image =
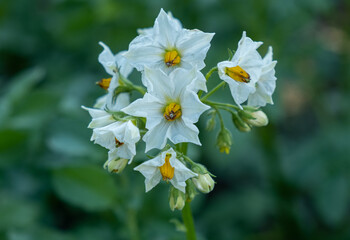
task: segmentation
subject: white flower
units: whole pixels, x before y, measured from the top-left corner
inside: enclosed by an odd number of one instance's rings
[[[93,128],[98,128],[106,126],[116,121],[111,114],[110,114],[104,110],[100,109],[92,108],[88,108],[84,106],[82,106],[83,109],[88,111],[91,117],[92,117],[92,121],[89,123],[88,128],[95,129]]]
[[[118,121],[103,127],[93,129],[93,134],[91,138],[91,141],[104,147],[110,150],[108,159],[111,160],[115,159],[120,158],[130,159],[129,164],[132,160],[132,159],[136,154],[136,148],[135,144],[140,140],[140,135],[139,130],[131,121],[123,122]]]
[[[263,64],[262,59],[260,55],[256,50],[263,42],[254,42],[253,40],[246,36],[246,32],[244,31],[241,39],[238,44],[238,48],[233,57],[230,61],[224,61],[218,63],[218,72],[221,79],[228,83],[233,98],[237,105],[241,107],[240,105],[248,99],[249,94],[255,92],[255,85],[261,73],[262,65]]]
[[[119,86],[119,73],[126,77],[130,74],[133,68],[127,61],[124,55],[126,51],[120,52],[114,56],[108,46],[101,42],[99,44],[105,49],[101,53],[98,58],[99,61],[105,69],[107,73],[111,75],[113,78],[103,79],[100,86],[108,90],[108,95],[101,97],[100,101],[95,104],[96,107],[104,108],[106,107],[112,111],[119,111],[130,103],[129,97],[129,93],[123,93],[119,94],[117,98],[113,98],[114,94],[114,90]]]
[[[184,193],[186,185],[185,181],[190,178],[198,176],[193,172],[189,169],[182,163],[176,158],[176,153],[171,147],[170,149],[162,153],[158,156],[152,159],[147,161],[136,167],[133,169],[142,173],[145,178],[146,193],[147,192],[157,185],[161,179],[168,181],[176,188]]]
[[[210,46],[210,42],[215,33],[207,33],[197,30],[193,30],[183,29],[180,22],[169,14],[166,14],[162,8],[152,28],[152,29],[141,30],[141,34],[130,43],[128,52],[125,55],[132,65],[140,71],[146,67],[154,69],[160,68],[167,74],[179,67],[189,69],[195,67],[199,70],[205,67],[204,59]]]
[[[248,105],[251,106],[264,106],[267,104],[265,103],[273,104],[272,95],[275,89],[276,85],[275,69],[274,69],[277,62],[272,60],[272,55],[273,55],[272,51],[272,47],[269,47],[268,51],[264,58],[263,59],[263,65],[261,74],[259,79],[256,84],[256,91],[248,96]]]
[[[154,88],[145,94],[143,98],[135,101],[121,111],[133,116],[143,117],[147,118],[146,127],[149,131],[144,135],[143,139],[146,143],[146,152],[151,149],[156,148],[160,149],[164,147],[168,138],[175,144],[182,142],[191,142],[200,145],[198,135],[199,131],[195,125],[202,113],[210,107],[203,104],[195,93],[189,90],[188,85],[193,81],[192,77],[196,76],[196,70],[189,71],[184,69],[176,69],[168,76],[160,70],[153,70],[145,69],[145,77]]]

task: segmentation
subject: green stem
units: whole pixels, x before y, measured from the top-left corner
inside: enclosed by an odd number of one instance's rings
[[[206,100],[202,101],[202,102],[212,106],[213,105],[220,107],[224,107],[233,108],[239,111],[240,110],[241,110],[238,106],[231,104],[222,103],[216,102]]]
[[[214,72],[218,70],[218,67],[214,67],[211,69],[210,70],[206,75],[205,77],[206,79],[207,80],[208,80],[212,74]]]
[[[204,101],[210,96],[218,90],[227,83],[223,81],[219,84],[208,93],[199,100]]]
[[[217,71],[219,69],[216,67],[214,67],[210,69],[208,73],[207,73],[205,77],[206,79],[207,82],[208,80],[211,76],[213,72]],[[199,91],[198,94],[199,99],[200,98],[203,92],[204,91]]]
[[[184,224],[186,228],[186,232],[187,240],[196,240],[196,235],[194,223],[190,205],[190,201],[186,201],[184,208],[182,210],[182,216]],[[186,156],[185,156],[187,153],[188,143],[181,143],[176,145],[176,149],[182,156],[187,158],[190,159]],[[191,160],[190,160],[191,162],[193,161]]]
[[[183,221],[185,225],[187,230],[186,232],[187,240],[196,240],[196,235],[193,218],[191,209],[189,201],[186,201],[185,205],[182,211],[182,215]]]

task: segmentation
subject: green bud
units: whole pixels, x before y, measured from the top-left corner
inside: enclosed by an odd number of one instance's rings
[[[212,116],[212,117],[208,119],[207,123],[206,128],[208,131],[212,131],[214,128],[216,124],[215,117],[216,116]]]
[[[243,118],[242,116],[242,120],[246,122],[247,123],[252,126],[259,127],[266,126],[268,123],[268,119],[266,115],[263,111],[259,110],[260,111],[251,112],[250,115],[252,117],[248,118]]]
[[[173,187],[172,186],[170,192],[169,205],[172,211],[176,210],[174,209],[181,210],[182,210],[185,205],[186,197],[185,193],[184,193]]]
[[[217,137],[217,141],[216,144],[220,151],[220,152],[224,152],[227,154],[229,154],[230,148],[232,144],[232,137],[231,132],[227,129],[223,127],[220,131]]]
[[[203,165],[198,163],[194,163],[192,166],[191,170],[196,173],[200,174],[204,174],[208,172],[207,168]]]
[[[191,178],[194,184],[197,188],[200,191],[204,193],[208,193],[213,190],[215,183],[211,176],[208,173],[204,174],[199,174],[198,177]]]
[[[247,132],[251,131],[251,129],[247,123],[243,121],[237,113],[232,113],[232,120],[237,129],[242,132]]]
[[[197,194],[196,188],[194,184],[191,179],[188,179],[186,182],[186,190],[187,200],[192,201],[195,197]]]
[[[121,173],[124,169],[128,162],[128,159],[113,159],[115,160],[106,161],[105,165],[104,163],[104,168],[108,170],[108,172],[113,173]]]

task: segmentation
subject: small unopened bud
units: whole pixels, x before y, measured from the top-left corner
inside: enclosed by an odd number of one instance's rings
[[[186,197],[185,193],[184,193],[173,187],[172,186],[170,192],[169,205],[172,211],[176,210],[174,209],[181,210],[182,210],[185,205]]]
[[[215,118],[216,117],[212,117],[208,119],[207,123],[206,128],[208,131],[212,131],[214,128],[216,123]]]
[[[198,177],[191,178],[194,184],[197,188],[200,191],[204,193],[208,193],[213,190],[215,183],[211,176],[210,177],[209,173],[205,173],[207,174],[199,174]]]
[[[194,199],[198,192],[197,193],[196,188],[192,180],[191,182],[191,179],[188,179],[186,182],[186,191],[187,199],[188,201],[192,201]]]
[[[250,118],[242,117],[243,120],[247,123],[252,126],[259,127],[266,126],[268,123],[268,119],[266,115],[263,111],[259,110],[260,111],[251,112],[250,115],[251,116]]]
[[[247,132],[251,131],[251,129],[247,123],[243,121],[237,113],[233,113],[232,116],[232,120],[237,129],[242,132]]]
[[[104,168],[108,170],[111,173],[121,173],[124,169],[128,162],[128,159],[113,159],[115,160],[111,160],[107,161],[104,165]]]
[[[217,141],[216,144],[220,151],[220,152],[224,152],[227,154],[229,154],[230,148],[232,144],[232,136],[230,131],[225,128],[221,128],[221,129],[217,137]]]

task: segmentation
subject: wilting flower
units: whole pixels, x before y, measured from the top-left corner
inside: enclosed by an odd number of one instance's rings
[[[272,55],[273,55],[272,51],[272,47],[269,47],[268,51],[267,53],[263,59],[263,65],[261,74],[258,81],[256,83],[256,91],[248,96],[248,105],[253,106],[264,106],[267,104],[265,103],[273,104],[272,95],[275,89],[276,85],[275,69],[274,69],[277,62],[272,60]]]
[[[114,56],[109,47],[100,41],[100,45],[105,49],[101,53],[98,58],[99,61],[105,69],[107,73],[111,75],[111,78],[105,78],[98,82],[98,85],[108,91],[107,95],[99,98],[94,107],[99,107],[103,108],[106,107],[112,111],[119,111],[130,103],[129,97],[129,93],[120,93],[116,99],[114,99],[114,91],[119,85],[119,73],[126,77],[130,74],[133,68],[127,61],[124,55],[126,51],[120,52]]]
[[[183,29],[180,22],[169,14],[167,14],[161,9],[152,29],[145,29],[138,32],[142,33],[132,41],[129,46],[129,51],[124,55],[137,70],[142,70],[146,67],[153,69],[161,69],[168,74],[175,69],[180,67],[181,68],[190,69],[194,67],[200,70],[205,67],[204,59],[210,46],[210,42],[215,33],[207,33],[197,30],[193,30]]]
[[[140,136],[139,129],[130,121],[124,122],[118,121],[103,127],[93,129],[93,134],[91,138],[91,141],[104,147],[110,150],[108,159],[110,160],[119,158],[130,159],[129,164],[132,160],[132,159],[136,154],[136,149],[135,144],[140,140]]]
[[[198,135],[199,131],[195,124],[202,113],[210,107],[203,104],[195,93],[189,90],[189,84],[194,81],[191,77],[196,76],[195,72],[182,69],[176,69],[168,76],[160,70],[153,70],[145,69],[145,77],[153,87],[150,91],[146,93],[142,99],[138,99],[121,111],[133,116],[143,117],[147,118],[146,127],[149,131],[144,135],[143,139],[146,143],[146,152],[151,149],[156,148],[160,149],[164,147],[168,138],[175,144],[183,142],[191,142],[200,145]]]
[[[238,48],[233,57],[230,61],[224,61],[218,63],[218,72],[221,79],[228,83],[233,98],[237,105],[241,106],[240,105],[248,99],[249,94],[255,92],[255,85],[258,80],[260,76],[263,64],[262,58],[256,49],[263,43],[261,42],[254,42],[253,40],[246,36],[246,32],[243,32],[242,37],[238,44]]]
[[[165,181],[169,181],[173,186],[185,194],[185,189],[186,185],[185,181],[190,178],[198,176],[184,165],[181,161],[176,158],[176,152],[171,148],[168,150],[163,152],[158,156],[152,159],[145,162],[134,168],[134,170],[140,171],[145,178],[146,193],[147,192],[157,185],[162,178]]]

